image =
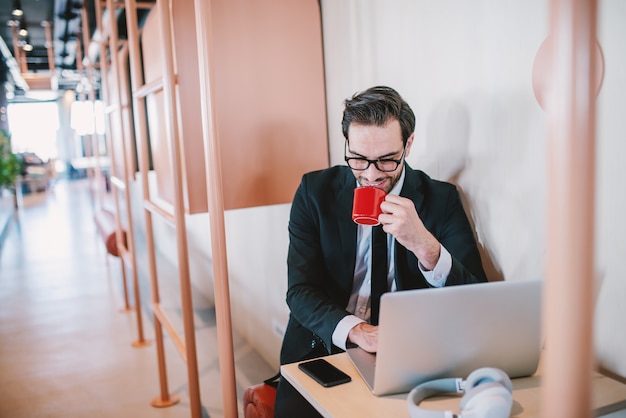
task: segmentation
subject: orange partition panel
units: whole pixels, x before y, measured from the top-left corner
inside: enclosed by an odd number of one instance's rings
[[[268,0],[261,2],[241,0],[213,0],[212,7],[214,100],[218,138],[220,146],[224,189],[224,208],[228,209],[275,204],[290,202],[304,172],[327,167],[329,162],[325,97],[321,18],[319,1]]]
[[[183,170],[183,193],[186,209],[193,213],[208,212],[206,172],[204,154],[204,145],[202,137],[202,120],[199,81],[199,71],[195,25],[193,0],[178,0],[171,2],[172,18],[173,44],[175,59],[175,69],[177,77],[177,107],[179,111],[178,120],[183,156],[182,164]]]
[[[119,157],[114,159],[111,174],[120,179],[124,179],[125,168],[124,153],[123,133],[120,118],[115,114],[120,111],[119,106],[119,93],[117,87],[118,80],[116,71],[110,70],[108,77],[108,92],[107,96],[109,109],[108,107],[110,121],[109,125],[111,140],[111,153]]]
[[[167,139],[167,114],[164,103],[164,94],[162,89],[163,77],[161,30],[157,9],[153,9],[149,14],[143,27],[141,37],[144,78],[145,84],[161,84],[161,88],[157,88],[145,97],[148,131],[153,168],[156,174],[156,190],[151,190],[151,199],[155,201],[161,200],[174,205],[174,186],[173,182],[174,176],[171,165]],[[189,207],[189,202],[185,201],[184,205],[187,211],[194,213],[206,211],[206,205],[198,210]],[[203,162],[202,147],[196,154],[196,158]],[[201,196],[206,202],[206,192]]]
[[[147,121],[152,157],[152,162],[156,177],[157,188],[155,192],[156,196],[151,196],[152,200],[161,199],[173,205],[174,196],[173,174],[168,149],[166,124],[163,91],[161,90],[146,96],[146,105]]]
[[[290,202],[303,172],[329,166],[321,23],[321,16],[318,2],[281,0],[254,2],[239,0],[218,0],[211,2],[213,40],[214,98],[217,132],[220,145],[224,187],[224,209],[232,209]],[[198,213],[207,211],[206,184],[198,80],[198,67],[193,10],[193,2],[180,1],[172,3],[178,95],[180,114],[180,131],[184,157],[184,180],[185,208],[188,213]],[[147,99],[150,138],[154,167],[157,175],[158,197],[172,203],[171,170],[168,163],[162,100],[157,93]],[[150,13],[142,30],[143,61],[146,85],[159,80],[161,76],[159,30],[156,13]]]

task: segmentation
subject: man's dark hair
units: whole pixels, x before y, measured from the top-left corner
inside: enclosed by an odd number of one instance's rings
[[[401,127],[403,144],[406,145],[407,140],[414,131],[415,127],[415,116],[412,110],[408,104],[394,89],[384,86],[375,86],[364,91],[353,95],[351,99],[346,99],[342,122],[342,131],[344,136],[348,141],[348,131],[351,123],[366,125],[385,126],[390,120],[395,119],[399,121]]]

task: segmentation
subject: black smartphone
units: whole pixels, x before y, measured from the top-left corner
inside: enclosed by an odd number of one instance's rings
[[[307,361],[299,364],[298,367],[324,387],[330,387],[349,382],[351,381],[351,377],[327,361],[322,358]]]

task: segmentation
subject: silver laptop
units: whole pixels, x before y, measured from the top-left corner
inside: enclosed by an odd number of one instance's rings
[[[502,369],[512,378],[533,375],[537,368],[542,345],[541,322],[541,298],[543,281],[539,280],[505,281],[385,293],[381,299],[379,322],[378,351],[376,355],[368,353],[359,348],[349,348],[348,353],[354,365],[375,395],[384,395],[407,392],[422,382],[443,377],[456,377],[465,378],[474,370],[481,367],[493,367]]]

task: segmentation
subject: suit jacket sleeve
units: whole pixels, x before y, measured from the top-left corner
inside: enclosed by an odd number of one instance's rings
[[[333,169],[322,172],[304,176],[293,200],[289,224],[288,277],[287,303],[290,309],[291,315],[285,338],[303,338],[306,345],[306,329],[322,340],[328,352],[332,351],[332,334],[338,322],[349,313],[345,309],[349,298],[352,285],[355,253],[356,229],[350,219],[350,207],[346,208],[337,202],[339,198],[335,189],[330,186],[336,182],[330,181],[339,174]],[[346,239],[340,232],[340,222],[354,232]],[[283,346],[298,346],[297,341],[285,341]],[[341,240],[347,241],[345,246],[341,245]]]
[[[433,180],[421,171],[413,171],[407,178],[404,186],[413,187],[413,190],[405,190],[407,197],[413,197],[417,211],[425,226],[448,251],[452,257],[452,267],[445,285],[469,284],[486,281],[486,276],[483,269],[473,230],[464,209],[458,192],[455,186],[449,183]],[[412,264],[417,261],[413,254],[407,251],[407,256]]]

